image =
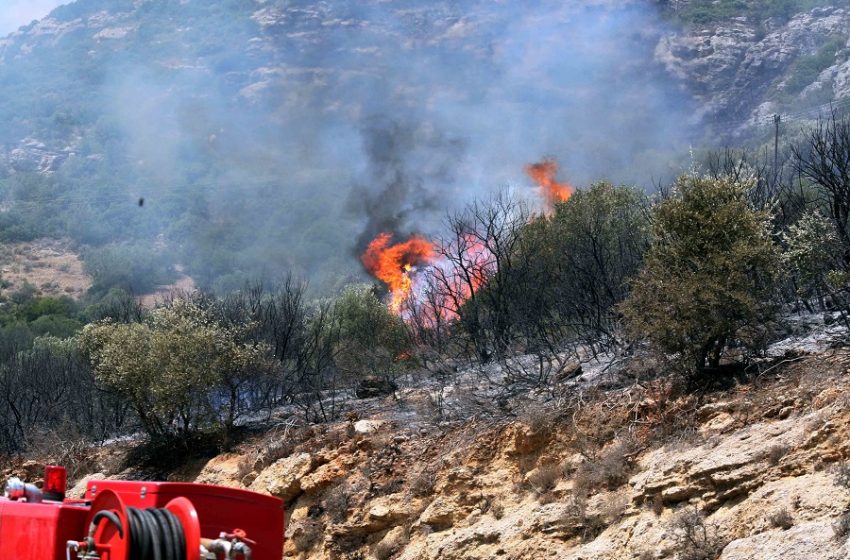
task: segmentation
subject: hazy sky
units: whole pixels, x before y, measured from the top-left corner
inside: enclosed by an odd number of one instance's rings
[[[54,8],[64,3],[69,3],[71,0],[0,0],[0,36],[4,36],[35,19],[39,19],[45,16]]]

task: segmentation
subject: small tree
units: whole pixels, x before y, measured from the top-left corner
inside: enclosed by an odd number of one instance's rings
[[[189,432],[211,422],[223,429],[226,441],[240,408],[239,390],[240,380],[252,373],[267,351],[263,345],[239,343],[243,337],[236,327],[226,327],[213,320],[208,311],[189,301],[177,300],[166,306],[156,309],[141,323],[118,323],[108,320],[86,325],[80,337],[82,348],[88,353],[98,382],[130,402],[145,430],[153,438]]]
[[[828,280],[829,273],[841,268],[841,245],[832,222],[817,211],[810,211],[803,214],[798,221],[790,226],[783,236],[783,240],[787,248],[783,256],[788,267],[797,281],[798,295],[805,299],[815,294],[823,310],[823,297],[824,293],[829,291]]]
[[[833,222],[838,238],[842,245],[842,257],[846,265],[850,268],[850,117],[839,117],[834,111],[831,116],[825,119],[819,119],[817,127],[808,134],[804,142],[791,146],[796,168],[800,175],[818,186],[825,196],[829,216]]]
[[[652,211],[654,238],[647,254],[644,268],[633,281],[631,294],[621,307],[632,339],[646,338],[658,351],[678,356],[687,373],[702,373],[707,366],[717,367],[723,350],[733,339],[750,348],[759,341],[758,333],[776,310],[770,301],[780,270],[779,252],[771,237],[769,212],[753,210],[747,203],[747,184],[723,178],[716,179],[687,176],[677,180],[671,197],[657,204]]]
[[[549,271],[551,299],[547,306],[580,339],[591,345],[613,339],[612,311],[628,294],[627,280],[639,271],[648,243],[648,206],[645,195],[639,189],[600,182],[585,190],[579,190],[567,201],[557,205],[555,214],[548,223],[546,246],[554,250],[544,253],[544,262]]]
[[[397,367],[399,357],[410,351],[410,341],[407,329],[402,319],[392,314],[387,307],[377,296],[371,287],[363,285],[354,285],[346,288],[334,302],[333,316],[339,323],[339,347],[336,361],[338,366],[353,379],[367,375],[391,375]]]

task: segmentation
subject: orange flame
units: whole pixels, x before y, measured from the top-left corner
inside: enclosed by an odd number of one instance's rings
[[[397,314],[401,313],[403,305],[410,295],[413,288],[413,281],[410,274],[414,266],[430,262],[434,257],[434,247],[431,242],[419,236],[415,236],[408,240],[397,244],[391,244],[392,234],[384,232],[378,235],[368,246],[361,259],[367,270],[376,278],[382,281],[388,287],[391,297],[389,305],[390,310]]]
[[[410,300],[418,292],[413,287],[418,275],[413,274],[415,266],[433,265],[430,275],[437,271],[447,291],[431,309],[426,309],[425,313],[434,315],[425,319],[454,320],[460,307],[485,285],[495,271],[496,263],[485,241],[468,234],[461,235],[455,245],[448,248],[462,262],[463,266],[451,265],[450,259],[438,258],[437,249],[432,242],[420,236],[414,236],[406,241],[392,244],[393,233],[384,232],[379,234],[367,247],[361,259],[366,269],[377,279],[386,285],[390,293],[389,310],[400,316],[412,310],[405,305],[423,303]],[[558,164],[553,159],[545,159],[540,162],[527,165],[524,170],[538,186],[549,211],[556,203],[568,201],[575,189],[567,183],[559,183],[556,179]]]
[[[525,166],[525,171],[529,176],[540,188],[547,207],[552,208],[557,202],[565,202],[571,197],[575,190],[570,184],[557,182],[555,178],[558,170],[558,165],[553,159],[544,159],[543,161]]]

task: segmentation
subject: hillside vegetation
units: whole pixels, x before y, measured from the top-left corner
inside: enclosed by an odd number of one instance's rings
[[[478,63],[501,50],[475,48],[493,30],[526,37],[511,24],[512,10],[498,11],[494,27],[468,29],[451,2],[427,8],[407,0],[387,19],[384,3],[209,2],[79,0],[0,42],[0,81],[19,97],[0,97],[2,157],[0,228],[4,274],[0,295],[0,459],[8,474],[32,474],[43,461],[67,464],[73,483],[95,476],[189,480],[251,488],[283,498],[288,514],[286,557],[328,560],[506,558],[741,560],[763,554],[790,559],[846,557],[850,532],[850,418],[846,396],[850,338],[850,116],[838,105],[782,139],[781,149],[692,150],[689,169],[653,190],[601,180],[580,187],[558,182],[554,160],[529,165],[553,191],[538,201],[519,188],[461,189],[467,141],[425,119],[411,123],[370,112],[392,46],[422,54],[410,80],[448,66],[483,80],[500,71]],[[735,87],[692,81],[710,111],[748,118],[804,91],[840,91],[850,51],[836,30],[850,20],[850,11],[803,2],[721,2],[666,2],[676,32],[649,30],[658,64],[680,79],[722,73]],[[453,107],[452,119],[495,93],[484,87],[456,105],[401,82],[390,88],[399,107]],[[69,291],[46,281],[34,285],[20,274],[45,260],[83,284]],[[750,82],[722,70],[739,59],[777,62]],[[544,113],[560,103],[559,96],[535,91],[531,104]],[[658,147],[649,139],[620,163],[627,168]],[[813,40],[775,51],[814,21]],[[498,101],[519,106],[525,79]],[[747,39],[729,58],[730,42],[714,40],[728,33]],[[735,20],[741,12],[767,18],[765,25]],[[629,4],[625,14],[647,17],[646,4]],[[32,112],[21,99],[43,87]],[[362,126],[357,134],[338,124],[350,118]],[[80,257],[59,262],[51,247]],[[382,283],[365,281],[360,262]],[[324,59],[330,44],[346,54]],[[137,297],[160,290],[156,302]],[[113,70],[140,67],[138,76]]]
[[[700,140],[702,129],[714,126],[719,135],[775,112],[795,112],[845,97],[846,5],[805,0],[627,3],[617,10],[607,5],[567,9],[559,3],[543,3],[535,10],[556,13],[558,21],[584,31],[574,40],[609,46],[582,57],[543,56],[540,76],[503,54],[507,46],[532,54],[537,45],[517,23],[536,14],[506,5],[405,2],[330,3],[233,1],[213,2],[76,0],[0,41],[0,120],[0,241],[13,244],[47,237],[71,240],[93,279],[94,299],[117,287],[140,295],[175,280],[178,265],[201,288],[224,294],[261,275],[271,278],[289,273],[308,280],[312,294],[331,294],[350,282],[365,280],[356,257],[379,230],[396,229],[400,233],[432,233],[444,207],[460,208],[477,180],[477,166],[492,167],[498,184],[516,181],[526,160],[550,153],[567,158],[567,173],[591,180],[601,176],[641,177],[646,186],[687,157],[683,146],[713,144],[717,135]],[[639,110],[620,113],[614,131],[583,120],[589,105],[631,106],[637,99],[595,79],[613,69],[646,98]],[[477,128],[507,106],[514,106],[521,122],[505,132],[506,153],[496,153]],[[571,134],[533,132],[560,119],[571,124]],[[574,35],[547,28],[538,30],[554,41]],[[574,139],[574,144],[537,143],[541,136]],[[680,126],[686,115],[706,116],[692,128]],[[563,88],[572,104],[550,93]],[[568,42],[552,51],[581,47]]]

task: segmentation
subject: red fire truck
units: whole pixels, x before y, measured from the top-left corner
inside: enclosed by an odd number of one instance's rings
[[[63,467],[47,466],[42,489],[13,477],[6,483],[4,496],[0,498],[0,560],[280,560],[282,555],[284,522],[283,502],[277,498],[239,489],[189,483],[102,480],[89,482],[83,500],[65,499],[67,474]]]

